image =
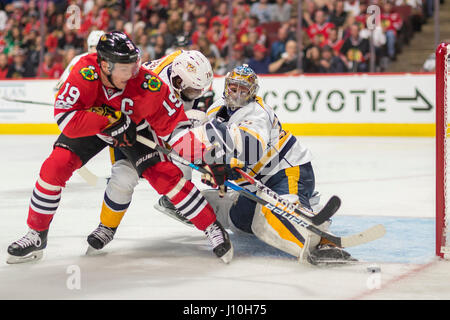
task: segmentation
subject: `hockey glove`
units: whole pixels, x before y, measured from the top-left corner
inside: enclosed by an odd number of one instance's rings
[[[219,196],[222,197],[225,195],[226,191],[224,184],[227,179],[229,172],[230,174],[230,169],[228,165],[224,164],[212,164],[203,166],[210,174],[202,174],[201,179],[202,182],[214,188],[219,188]]]
[[[218,187],[219,189],[219,196],[222,197],[226,194],[225,180],[235,180],[240,178],[240,174],[238,174],[233,168],[244,168],[244,164],[236,158],[231,158],[229,164],[215,164],[205,165],[204,168],[211,173],[209,174],[202,174],[201,181],[206,184],[215,188]]]
[[[137,135],[136,128],[136,124],[131,120],[129,116],[119,111],[115,111],[114,116],[109,116],[110,122],[111,122],[102,132],[112,138],[114,147],[129,147],[135,144]]]

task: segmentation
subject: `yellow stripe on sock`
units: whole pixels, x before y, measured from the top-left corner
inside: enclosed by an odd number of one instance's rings
[[[100,218],[101,223],[106,226],[111,228],[115,228],[118,227],[126,211],[127,210],[117,212],[112,210],[107,206],[105,202],[103,202],[102,207]]]

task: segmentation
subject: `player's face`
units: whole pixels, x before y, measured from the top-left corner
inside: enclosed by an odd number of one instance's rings
[[[112,71],[111,76],[115,86],[119,89],[124,89],[127,83],[132,77],[136,75],[137,64],[136,63],[128,64],[116,63],[113,70]]]
[[[245,104],[248,100],[250,96],[250,91],[248,87],[241,85],[237,83],[229,83],[228,87],[228,91],[227,93],[237,104],[241,105]]]
[[[190,100],[193,100],[201,96],[202,90],[200,89],[190,88],[190,87],[183,90],[182,89],[182,94]]]

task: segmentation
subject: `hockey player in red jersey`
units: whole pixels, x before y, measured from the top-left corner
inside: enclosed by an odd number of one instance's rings
[[[62,133],[57,139],[52,152],[42,165],[30,202],[27,223],[30,229],[25,236],[8,246],[8,263],[19,263],[41,258],[47,243],[47,237],[49,228],[60,201],[62,189],[75,171],[86,163],[108,145],[118,148],[126,155],[140,176],[147,180],[158,193],[168,196],[176,206],[190,201],[194,194],[197,198],[197,211],[195,217],[190,220],[197,228],[205,232],[213,248],[214,253],[224,261],[229,263],[233,254],[233,249],[227,233],[217,221],[213,210],[191,182],[184,179],[181,170],[170,161],[161,161],[156,151],[136,142],[137,131],[150,125],[158,137],[146,137],[174,146],[176,150],[181,150],[183,144],[190,141],[189,128],[191,124],[184,112],[182,104],[159,77],[150,71],[140,67],[139,51],[135,45],[123,32],[111,32],[102,36],[97,46],[97,52],[83,57],[73,68],[69,76],[58,92],[55,103],[55,119]],[[224,176],[216,166],[211,166],[211,170],[218,184],[223,184]],[[143,134],[151,132],[143,129]],[[203,145],[197,141],[197,145]]]

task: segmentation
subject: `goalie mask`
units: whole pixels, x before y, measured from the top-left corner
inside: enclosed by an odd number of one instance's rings
[[[245,106],[252,101],[254,101],[256,97],[259,88],[257,75],[248,65],[244,64],[235,68],[225,76],[225,85],[224,96],[226,103],[227,107],[233,110]]]
[[[202,96],[210,88],[213,78],[213,73],[211,65],[208,59],[201,53],[195,50],[188,51],[184,51],[173,60],[170,79],[173,89],[182,100],[187,101],[192,101]]]

